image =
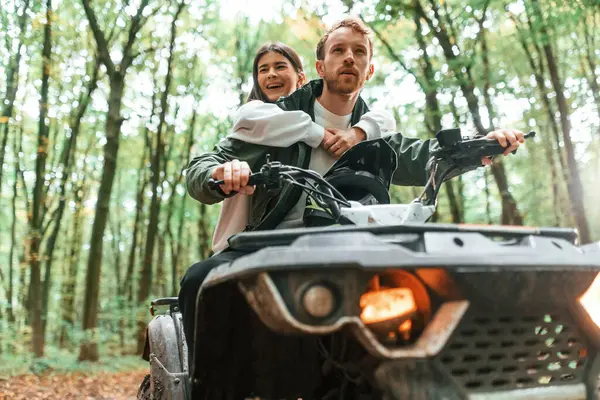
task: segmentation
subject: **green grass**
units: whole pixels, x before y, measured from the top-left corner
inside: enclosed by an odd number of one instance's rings
[[[119,356],[111,355],[101,356],[99,362],[80,362],[77,360],[78,354],[53,347],[46,347],[46,354],[44,358],[34,359],[31,353],[23,354],[0,354],[0,378],[26,374],[31,374],[54,373],[58,374],[74,372],[80,372],[92,374],[100,372],[115,372],[144,369],[148,367],[148,363],[142,359],[139,355],[131,355]]]

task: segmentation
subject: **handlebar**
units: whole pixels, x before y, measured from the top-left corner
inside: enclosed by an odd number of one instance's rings
[[[457,167],[478,166],[482,157],[498,155],[503,154],[506,149],[497,140],[485,138],[470,139],[464,140],[460,139],[456,140],[457,131],[451,130],[438,132],[438,140],[441,148],[432,154],[438,159],[444,159]],[[531,131],[524,135],[525,139],[531,138],[535,136],[537,132]],[[510,152],[515,155],[517,150]]]
[[[315,198],[316,193],[320,198],[319,202],[326,203],[339,217],[339,204],[350,208],[350,204],[345,197],[320,175],[316,172],[292,166],[284,165],[276,161],[270,161],[267,155],[267,161],[258,172],[250,174],[248,184],[252,186],[263,186],[268,190],[275,191],[281,189],[284,182],[288,182],[297,186],[310,193]],[[460,129],[451,129],[441,131],[436,135],[440,148],[431,153],[433,160],[442,161],[449,165],[448,169],[441,174],[440,184],[435,187],[432,199],[428,198],[426,204],[434,204],[442,182],[449,173],[457,168],[481,166],[481,158],[501,154],[507,149],[494,139],[481,138],[471,139],[463,138],[460,134]],[[217,190],[220,185],[224,184],[224,180],[216,180],[211,178],[208,182],[209,189]],[[318,186],[307,186],[299,182],[296,178],[314,181]],[[433,184],[433,172],[422,195],[418,199],[422,198],[429,186]],[[534,137],[536,133],[531,131],[525,135],[525,139]]]

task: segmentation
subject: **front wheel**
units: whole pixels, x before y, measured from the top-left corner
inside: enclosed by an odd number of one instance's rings
[[[137,400],[151,400],[151,375],[147,374],[144,378],[139,388],[136,396]]]

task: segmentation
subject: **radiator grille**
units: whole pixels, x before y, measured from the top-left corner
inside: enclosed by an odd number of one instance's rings
[[[445,347],[438,357],[443,369],[459,384],[470,391],[495,391],[579,382],[583,381],[583,372],[588,356],[588,347],[576,324],[568,313],[548,313],[526,314],[468,311]]]

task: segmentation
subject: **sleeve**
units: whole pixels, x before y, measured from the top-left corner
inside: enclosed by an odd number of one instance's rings
[[[398,166],[392,177],[392,183],[396,185],[407,186],[425,186],[432,167],[431,158],[431,153],[440,148],[436,139],[420,140],[422,139],[405,137],[400,133],[395,133],[385,138],[398,155]],[[473,165],[473,166],[458,168],[448,175],[445,180],[447,180],[467,172],[475,169],[481,165]],[[440,161],[436,174],[436,178],[445,170],[449,167],[445,162]]]
[[[276,147],[288,147],[299,142],[304,142],[314,148],[319,147],[324,135],[324,128],[312,121],[311,117],[303,111],[285,111],[274,104],[257,101],[252,101],[240,107],[234,120],[233,132],[229,136],[230,138],[250,143]]]
[[[396,128],[396,122],[394,117],[389,112],[382,110],[373,110],[375,111],[370,111],[363,115],[358,123],[353,127],[358,127],[365,131],[367,140],[375,139],[387,136],[394,132]]]
[[[219,165],[225,162],[237,159],[248,163],[252,171],[257,171],[264,164],[269,147],[243,142],[243,141],[230,138],[225,138],[218,144],[212,152],[205,153],[192,159],[186,170],[186,183],[188,192],[190,196],[204,204],[212,204],[220,202],[225,198],[230,197],[237,193],[233,192],[229,195],[224,194],[219,188],[215,189],[208,188],[208,181],[212,175],[212,171]]]

